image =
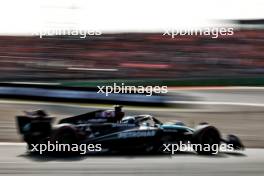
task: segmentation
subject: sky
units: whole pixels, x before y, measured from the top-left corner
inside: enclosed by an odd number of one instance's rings
[[[160,32],[168,29],[199,28],[207,26],[222,25],[216,20],[235,19],[257,19],[264,18],[264,0],[183,0],[103,0],[15,0],[0,0],[0,35],[29,35],[36,32],[57,29],[65,29],[94,30],[99,30],[105,32]]]

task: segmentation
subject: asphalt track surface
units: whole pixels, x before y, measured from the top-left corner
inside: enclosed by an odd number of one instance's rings
[[[223,134],[232,133],[237,134],[248,148],[246,151],[231,153],[223,153],[212,157],[198,156],[193,153],[178,154],[171,156],[88,156],[69,158],[59,158],[29,155],[26,151],[24,144],[4,143],[0,143],[0,174],[25,175],[112,175],[193,175],[197,176],[202,175],[206,176],[219,175],[235,175],[239,176],[264,175],[264,150],[259,148],[264,148],[264,134],[263,130],[264,122],[264,88],[233,88],[231,89],[218,89],[202,90],[198,89],[190,90],[175,90],[174,95],[176,97],[180,95],[191,97],[184,100],[174,100],[179,104],[184,104],[189,106],[177,106],[168,110],[156,108],[134,108],[128,107],[125,109],[128,114],[151,114],[159,118],[163,121],[181,120],[190,126],[194,126],[202,121],[206,121],[218,127]],[[76,105],[33,102],[0,100],[0,140],[3,142],[16,142],[21,141],[16,131],[16,126],[14,116],[18,114],[22,114],[23,110],[45,109],[52,115],[58,117],[57,119],[86,112],[92,110],[100,108],[94,105]]]
[[[263,176],[264,170],[263,164],[264,162],[264,150],[260,149],[247,149],[246,151],[226,154],[226,153],[219,154],[215,156],[199,156],[193,153],[180,154],[169,156],[170,155],[148,156],[128,156],[124,155],[118,156],[87,156],[63,158],[31,155],[25,152],[25,146],[21,145],[7,144],[0,144],[0,151],[1,155],[0,160],[0,175],[4,175],[8,174],[15,175],[101,175],[144,175],[148,176],[155,175],[159,176],[162,175],[199,176],[220,176],[224,175],[229,176]]]

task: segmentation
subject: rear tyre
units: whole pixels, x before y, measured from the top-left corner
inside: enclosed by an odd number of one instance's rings
[[[79,144],[79,142],[75,129],[70,126],[63,126],[59,128],[55,130],[54,130],[51,136],[51,143],[57,145],[64,144],[68,145],[70,150],[61,151],[55,151],[56,154],[76,154],[79,152],[77,151],[72,151],[71,148],[73,144]]]

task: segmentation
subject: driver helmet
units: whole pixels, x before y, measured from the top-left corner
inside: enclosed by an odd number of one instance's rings
[[[119,121],[123,118],[125,114],[124,113],[122,110],[123,106],[119,105],[115,105],[114,107],[115,115],[116,120]]]

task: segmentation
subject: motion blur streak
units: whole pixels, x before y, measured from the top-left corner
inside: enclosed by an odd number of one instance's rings
[[[234,36],[222,36],[218,39],[213,40],[209,37],[203,36],[178,36],[174,39],[164,36],[160,33],[150,33],[106,34],[101,36],[93,37],[81,40],[73,36],[55,37],[49,37],[41,39],[37,37],[26,37],[0,36],[0,81],[4,82],[11,81],[35,81],[39,82],[72,80],[76,81],[80,80],[85,81],[92,79],[131,79],[158,80],[162,83],[164,81],[169,80],[172,85],[218,85],[263,85],[264,70],[263,69],[264,63],[263,59],[264,55],[263,44],[264,46],[264,33],[263,29],[249,29],[245,27],[235,31]]]

